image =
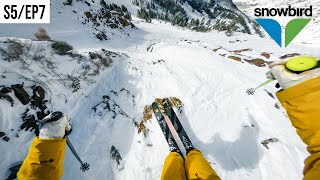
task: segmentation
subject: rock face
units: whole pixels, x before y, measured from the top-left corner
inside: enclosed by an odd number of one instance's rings
[[[14,101],[8,94],[1,92],[0,93],[0,99],[2,99],[7,101],[11,104],[12,108],[14,104]]]
[[[24,90],[23,85],[24,84],[15,84],[17,85],[12,85],[12,88],[16,97],[20,100],[20,102],[24,105],[28,104],[30,101],[30,97],[26,91]]]
[[[88,11],[84,12],[84,16],[82,17],[86,20],[82,23],[85,24],[91,24],[93,29],[99,32],[94,33],[96,36],[100,41],[104,40],[108,40],[110,38],[105,34],[105,30],[101,27],[108,27],[112,29],[118,29],[123,31],[127,27],[135,28],[135,25],[131,22],[132,18],[131,19],[131,14],[128,10],[124,5],[118,6],[117,4],[111,3],[113,4],[108,4],[103,0],[101,0],[100,3],[102,8],[98,10],[92,11]]]
[[[246,62],[248,62],[250,64],[257,65],[255,66],[261,67],[265,67],[266,66],[266,62],[262,59],[258,58],[253,58],[255,59],[246,60]]]

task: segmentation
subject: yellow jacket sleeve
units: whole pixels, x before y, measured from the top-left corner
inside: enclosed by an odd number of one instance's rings
[[[17,174],[18,180],[59,180],[63,173],[63,167],[64,157],[66,146],[66,139],[49,139],[43,140],[36,137],[33,141],[30,147],[29,152],[20,169]]]
[[[309,80],[285,90],[281,91],[277,93],[278,98],[286,110],[291,121],[293,125],[296,129],[297,133],[301,138],[303,142],[307,144],[307,150],[309,151],[310,155],[305,161],[304,176],[305,174],[304,180],[316,180],[320,179],[320,77],[318,77],[313,79]]]

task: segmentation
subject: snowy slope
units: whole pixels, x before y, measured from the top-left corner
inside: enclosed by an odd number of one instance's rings
[[[315,46],[319,47],[320,45],[319,41],[318,40],[320,36],[319,26],[320,18],[319,0],[280,0],[274,1],[258,0],[254,1],[240,0],[234,0],[234,1],[238,8],[248,15],[252,17],[252,18],[256,18],[254,15],[254,9],[257,8],[285,8],[289,6],[290,5],[295,8],[308,8],[313,5],[313,15],[312,20],[306,27],[297,37],[293,42],[304,44],[311,46]],[[286,23],[287,23],[295,17],[273,17],[271,18],[277,19],[282,26],[283,27],[285,27]]]
[[[275,108],[276,99],[271,98],[262,88],[253,96],[247,96],[245,92],[247,88],[254,87],[266,80],[265,73],[269,70],[264,67],[260,68],[247,63],[241,63],[228,59],[229,54],[246,59],[260,58],[266,60],[260,53],[265,52],[272,54],[270,60],[278,60],[281,55],[297,53],[320,56],[319,49],[293,44],[287,49],[279,49],[273,41],[249,35],[239,34],[228,38],[223,32],[201,33],[185,30],[155,21],[151,25],[134,17],[133,22],[139,29],[126,29],[130,36],[119,33],[107,41],[98,41],[91,33],[91,27],[82,25],[78,18],[88,7],[84,5],[64,6],[57,2],[53,2],[52,24],[46,26],[52,39],[67,41],[86,58],[91,50],[100,52],[102,48],[117,53],[111,67],[106,68],[97,75],[88,80],[81,80],[81,90],[73,93],[71,88],[64,86],[56,75],[81,74],[86,61],[78,62],[66,56],[49,56],[57,66],[57,74],[51,74],[44,64],[30,60],[32,71],[21,69],[19,62],[9,63],[0,58],[0,84],[5,86],[25,82],[25,87],[30,94],[30,87],[36,83],[42,85],[46,90],[51,110],[60,110],[72,116],[74,130],[69,137],[83,160],[91,164],[90,170],[84,173],[79,170],[79,164],[68,148],[66,155],[63,180],[76,179],[159,179],[164,161],[169,152],[168,147],[155,118],[145,124],[149,131],[146,137],[139,133],[133,121],[140,123],[145,105],[149,105],[157,98],[175,96],[184,103],[184,112],[178,115],[195,146],[200,149],[222,179],[234,180],[279,179],[302,179],[303,160],[308,156],[305,146],[296,134],[283,110]],[[7,168],[13,163],[23,160],[33,137],[32,133],[18,130],[22,120],[20,116],[26,108],[14,97],[15,103],[14,107],[4,100],[0,100],[0,129],[10,137],[10,142],[0,141],[1,154],[0,161],[0,179],[7,177]],[[0,25],[1,48],[5,46],[6,37],[16,37],[34,40],[33,33],[40,25]],[[103,100],[102,96],[109,96],[115,106],[116,117],[113,112],[107,112],[100,104],[95,112],[92,108]],[[110,156],[110,150],[113,145],[118,149],[123,159],[121,165],[117,166]],[[268,150],[259,143],[267,138],[279,138],[279,143],[270,144]],[[37,46],[47,47],[47,54],[51,54],[49,42],[33,42]],[[275,93],[274,83],[265,87],[268,91]],[[231,51],[251,48],[252,50],[238,54]],[[79,14],[72,13],[75,9]],[[15,138],[17,132],[20,138]]]
[[[228,1],[223,0],[215,2],[216,1],[192,0],[182,0],[178,1],[170,0],[167,1],[157,0],[152,1],[148,0],[133,0],[132,3],[142,8],[138,10],[137,16],[149,22],[153,19],[169,22],[174,25],[186,28],[197,31],[203,32],[207,32],[213,30],[223,31],[230,35],[234,32],[240,32],[250,34],[256,34],[264,38],[264,35],[256,21],[255,21],[249,17],[236,7],[232,0]]]

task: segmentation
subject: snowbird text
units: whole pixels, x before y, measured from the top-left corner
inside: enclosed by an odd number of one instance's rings
[[[308,8],[294,8],[290,6],[287,8],[257,8],[254,10],[255,14],[256,17],[271,16],[296,16],[300,17],[305,16],[311,17],[312,15],[312,6],[311,6]]]

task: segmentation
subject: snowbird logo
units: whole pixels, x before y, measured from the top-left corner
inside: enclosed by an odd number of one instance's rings
[[[282,45],[282,29],[280,23],[273,19],[258,18],[256,20],[260,25],[272,38],[280,47],[284,47]],[[296,37],[306,26],[311,20],[310,18],[308,19],[300,18],[296,18],[287,23],[286,27],[285,28],[285,47],[287,47]]]

